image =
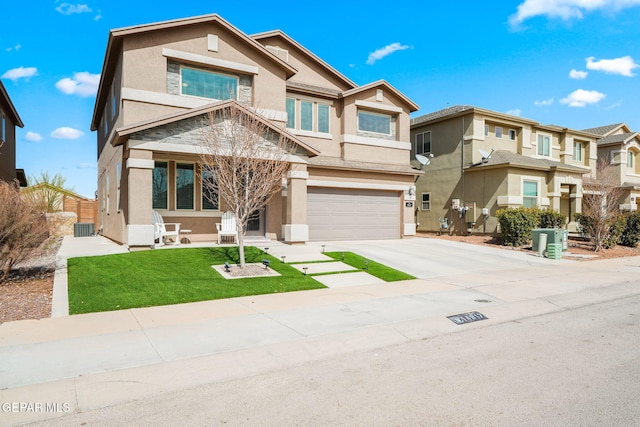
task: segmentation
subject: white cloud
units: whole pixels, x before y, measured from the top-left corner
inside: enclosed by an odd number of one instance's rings
[[[56,10],[60,13],[64,15],[68,15],[86,13],[91,13],[92,9],[88,5],[84,4],[74,4],[63,2],[56,7]]]
[[[21,47],[21,45],[19,43],[14,46],[10,47],[9,47],[5,49],[7,52],[14,51],[19,51]]]
[[[554,100],[554,98],[548,98],[550,99],[539,101],[534,101],[534,105],[537,106],[548,106],[553,104]]]
[[[618,11],[627,8],[640,5],[640,0],[526,0],[517,6],[517,12],[510,17],[509,20],[512,26],[517,26],[528,19],[538,16],[545,16],[548,18],[559,18],[563,20],[569,20],[574,18],[581,19],[584,13],[595,10]]]
[[[635,75],[633,72],[634,69],[640,67],[640,65],[636,64],[631,56],[625,56],[620,58],[610,59],[604,59],[596,61],[594,57],[586,58],[586,67],[591,70],[602,71],[609,74],[616,74],[624,76],[631,77]]]
[[[520,109],[514,109],[507,111],[506,114],[516,116],[521,116],[522,112],[522,110]]]
[[[606,95],[597,91],[590,91],[579,89],[570,94],[565,98],[560,100],[561,103],[569,105],[571,107],[584,107],[590,104],[596,104],[606,97]]]
[[[37,133],[29,131],[25,134],[24,138],[25,140],[33,142],[37,142],[42,140],[43,139],[41,135]]]
[[[32,77],[38,75],[37,68],[33,67],[18,67],[20,68],[15,68],[7,71],[0,77],[4,78],[9,79],[15,82],[17,80],[23,78],[28,81]]]
[[[409,49],[409,46],[396,42],[388,45],[373,52],[369,54],[366,64],[372,65],[378,60],[382,59],[387,56],[397,51]]]
[[[88,169],[97,168],[97,165],[94,163],[83,162],[83,163],[78,164],[77,167],[79,169]]]
[[[573,79],[584,79],[588,76],[588,72],[572,69],[569,74],[569,77]]]
[[[51,132],[51,137],[58,139],[76,139],[85,134],[80,130],[68,127],[60,127]]]
[[[94,74],[87,72],[78,72],[73,75],[73,78],[65,78],[58,81],[55,85],[60,91],[68,95],[75,94],[82,96],[91,96],[96,95],[100,79],[100,74]]]

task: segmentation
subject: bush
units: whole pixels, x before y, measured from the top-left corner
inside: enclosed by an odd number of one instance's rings
[[[501,209],[496,214],[499,222],[504,245],[513,246],[522,246],[530,241],[532,237],[532,230],[538,225],[539,219],[539,209],[535,208],[513,208]]]
[[[0,282],[2,282],[16,264],[26,259],[47,239],[48,235],[46,220],[43,213],[38,212],[29,201],[21,197],[18,187],[14,183],[0,182],[0,238]]]
[[[631,247],[636,247],[640,239],[640,212],[634,212],[626,215],[626,225],[623,233],[620,239],[619,243],[624,246]]]
[[[624,215],[618,215],[609,223],[606,234],[602,236],[600,246],[604,249],[609,249],[614,247],[625,239],[625,235],[627,231],[627,217]],[[593,241],[595,240],[596,227],[594,219],[583,213],[575,216],[576,220],[585,234]],[[638,234],[638,238],[640,238],[640,234]]]
[[[565,224],[566,218],[563,214],[551,209],[545,209],[539,211],[539,215],[538,228],[560,228]]]

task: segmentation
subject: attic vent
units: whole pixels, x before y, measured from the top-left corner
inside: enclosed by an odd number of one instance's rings
[[[288,50],[282,49],[278,47],[274,46],[270,46],[268,44],[265,48],[275,55],[286,62],[288,62],[289,58]]]

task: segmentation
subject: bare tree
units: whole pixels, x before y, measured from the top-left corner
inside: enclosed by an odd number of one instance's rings
[[[215,206],[220,206],[234,213],[238,229],[238,239],[240,263],[241,268],[245,267],[244,240],[248,221],[251,217],[265,208],[274,194],[281,191],[283,178],[290,167],[291,154],[294,147],[273,124],[256,113],[232,100],[222,108],[209,114],[209,125],[203,134],[204,142],[200,158],[204,197]]]
[[[586,230],[595,246],[596,252],[602,249],[604,243],[610,236],[610,227],[620,213],[619,205],[623,190],[620,185],[616,170],[605,157],[598,160],[596,168],[596,176],[588,175],[583,180],[582,214],[586,217],[586,221],[583,221],[583,226],[586,225]]]
[[[34,206],[29,199],[21,197],[17,184],[0,181],[0,228],[0,283],[8,275],[14,265],[30,257],[37,248],[47,239],[48,235],[45,215]]]

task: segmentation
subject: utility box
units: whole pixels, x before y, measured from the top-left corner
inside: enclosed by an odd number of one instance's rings
[[[540,235],[544,233],[547,237],[547,245],[552,244],[559,244],[562,251],[566,251],[568,248],[568,235],[567,230],[562,229],[550,228],[543,229],[535,229],[532,231],[533,237],[532,251],[539,252]]]
[[[75,223],[74,226],[74,237],[86,237],[91,236],[95,234],[94,229],[94,224],[92,223]]]
[[[552,259],[559,260],[557,259],[562,259],[562,243],[551,243],[547,244],[547,258]]]
[[[467,210],[465,214],[465,221],[469,223],[475,223],[476,221],[477,216],[476,207],[476,202],[469,202],[467,203],[466,204]]]

